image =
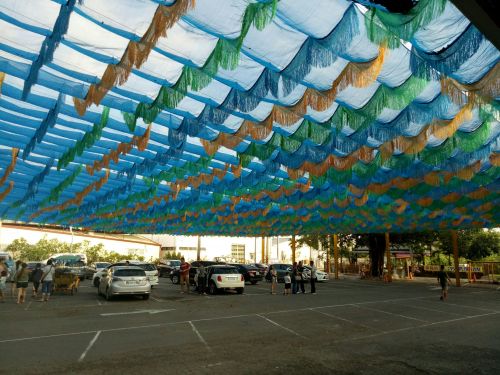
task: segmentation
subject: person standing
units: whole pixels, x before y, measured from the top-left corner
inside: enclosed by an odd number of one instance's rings
[[[181,293],[184,293],[184,285],[186,285],[186,293],[189,293],[190,286],[189,273],[191,266],[188,262],[186,262],[184,257],[181,257],[180,272],[180,279]]]
[[[271,294],[276,294],[277,278],[277,272],[274,266],[272,265],[270,266],[271,280]]]
[[[42,297],[41,301],[46,302],[48,301],[52,291],[52,287],[53,279],[55,273],[55,269],[53,263],[53,259],[48,259],[47,264],[43,269],[43,274],[41,278],[42,284]]]
[[[311,290],[311,294],[316,294],[316,285],[317,273],[317,269],[314,264],[314,261],[311,260],[310,262],[311,272],[310,284]]]
[[[17,303],[17,304],[21,304],[25,302],[26,292],[26,290],[28,286],[29,278],[29,274],[27,268],[27,264],[23,262],[19,270],[16,274],[16,286],[18,290]]]
[[[41,277],[42,279],[43,272],[41,268],[41,264],[37,263],[34,270],[32,271],[31,276],[33,284],[32,291],[32,298],[36,298],[38,293]]]
[[[439,283],[441,286],[441,295],[440,300],[444,301],[447,297],[448,293],[448,283],[452,283],[448,276],[446,272],[444,270],[444,265],[440,265],[440,271],[438,272],[437,279]]]
[[[291,282],[292,290],[292,294],[296,294],[298,290],[297,278],[297,262],[293,262],[292,271],[290,277],[291,275]]]
[[[0,302],[5,302],[4,298],[5,298],[6,283],[7,277],[7,272],[5,269],[1,269],[0,267]]]
[[[290,295],[291,287],[291,277],[289,273],[290,272],[287,272],[284,278],[285,287],[284,294],[285,295]]]
[[[15,262],[14,269],[10,272],[9,281],[11,284],[11,296],[14,297],[15,297],[16,293],[16,275],[19,270],[20,270],[22,261],[18,260]]]
[[[299,261],[297,268],[297,280],[300,286],[301,293],[303,294],[307,293],[305,291],[304,279],[303,277],[304,269],[302,261]]]
[[[199,266],[197,269],[197,278],[198,290],[199,294],[207,294],[205,293],[206,287],[206,274],[207,276],[206,270],[203,264],[201,262]]]

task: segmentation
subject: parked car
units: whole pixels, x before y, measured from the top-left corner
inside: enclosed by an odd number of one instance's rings
[[[268,267],[268,265],[260,263],[251,263],[251,265],[255,266],[259,271],[261,274],[262,275],[266,275]]]
[[[155,286],[159,284],[159,272],[155,264],[145,262],[133,261],[129,261],[129,264],[132,265],[137,266],[141,268],[145,271],[151,286]]]
[[[244,290],[245,282],[244,276],[240,273],[236,267],[228,265],[215,265],[207,267],[207,271],[208,289],[211,294],[215,294],[223,290],[234,289],[238,294],[242,294]]]
[[[328,273],[318,270],[316,272],[317,277],[317,281],[320,282],[329,280],[329,278]],[[309,281],[309,280],[311,276],[311,267],[309,266],[304,266],[304,273],[306,276],[305,280]]]
[[[99,271],[105,268],[110,265],[112,264],[108,262],[97,262],[95,263],[94,263],[85,267],[85,275],[86,279],[92,279],[95,272]]]
[[[151,285],[153,286],[159,284],[158,274],[158,270],[154,264],[136,261],[128,261],[128,264],[125,260],[125,262],[120,262],[108,265],[108,266],[94,273],[92,280],[93,286],[98,287],[100,282],[103,275],[108,272],[109,268],[116,266],[133,266],[131,265],[137,266],[141,268],[145,271]]]
[[[240,273],[244,276],[245,282],[249,282],[253,285],[258,284],[256,283],[263,280],[263,276],[257,267],[254,266],[249,264],[227,264],[236,267]]]
[[[113,296],[120,295],[141,295],[145,300],[148,299],[151,292],[151,285],[144,269],[137,266],[110,266],[101,277],[101,280],[98,287],[98,295],[103,295],[107,300],[111,300]]]
[[[212,266],[215,265],[221,265],[226,264],[222,262],[210,261],[194,261],[192,262],[191,263],[191,267],[189,272],[189,276],[190,284],[195,286],[197,285],[196,278],[197,267],[201,264],[202,264],[206,267]],[[173,284],[179,284],[180,282],[180,269],[176,269],[171,272],[170,277]]]
[[[270,265],[267,272],[269,272],[269,269],[272,265],[277,272],[277,280],[280,284],[280,282],[284,282],[284,278],[287,272],[291,273],[292,269],[292,265],[290,264],[273,264],[271,265]],[[265,280],[268,280],[267,276]]]
[[[171,274],[173,270],[178,269],[179,269],[181,262],[180,260],[162,260],[157,266],[157,268],[159,272],[159,277],[170,277]]]

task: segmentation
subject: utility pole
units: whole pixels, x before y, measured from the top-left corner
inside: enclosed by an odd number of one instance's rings
[[[459,287],[461,286],[460,278],[459,265],[458,244],[457,231],[455,230],[451,230],[452,243],[454,256],[454,266],[455,270],[456,286]]]

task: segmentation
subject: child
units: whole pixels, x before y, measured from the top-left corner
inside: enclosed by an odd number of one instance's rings
[[[284,295],[290,295],[291,287],[291,278],[289,272],[286,272],[286,274],[284,278],[285,286]]]
[[[7,273],[5,270],[2,270],[0,274],[0,300],[1,302],[5,302],[4,299],[5,291],[6,287]]]

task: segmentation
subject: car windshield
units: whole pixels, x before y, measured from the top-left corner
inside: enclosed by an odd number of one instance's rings
[[[172,266],[180,266],[181,262],[179,261],[171,261],[168,263]]]
[[[115,276],[120,276],[124,277],[129,276],[144,276],[146,275],[144,270],[136,269],[117,269],[119,270],[115,270],[113,274]]]
[[[96,263],[95,266],[97,268],[104,268],[110,265],[110,263]]]
[[[214,268],[213,273],[216,274],[237,274],[239,273],[237,269],[233,267],[226,267],[222,268],[216,267],[218,268]]]
[[[138,264],[137,266],[141,268],[145,271],[155,271],[157,270],[155,265],[153,264]]]

